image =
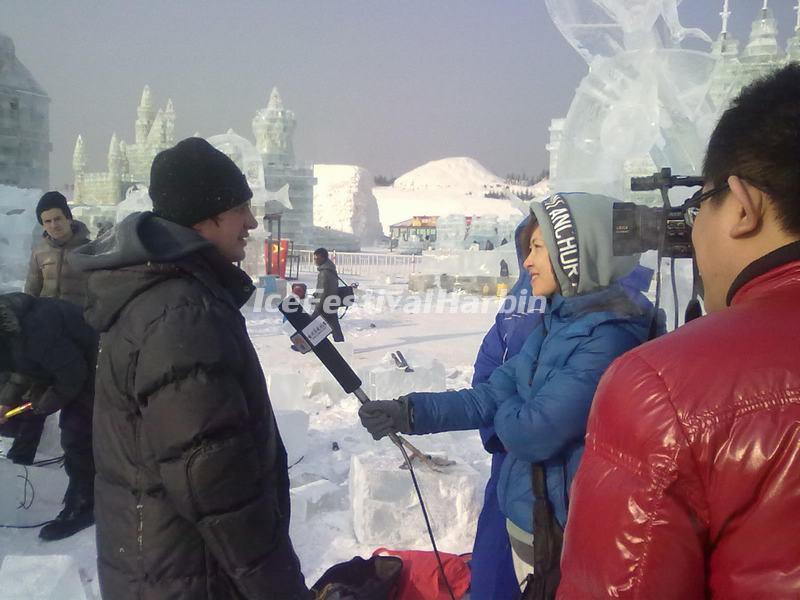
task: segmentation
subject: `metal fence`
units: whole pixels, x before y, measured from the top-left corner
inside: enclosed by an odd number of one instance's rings
[[[385,253],[340,252],[330,251],[330,258],[335,263],[338,273],[358,276],[375,275],[405,275],[413,273],[418,269],[421,262],[421,256],[401,254]],[[313,262],[313,250],[301,250],[297,252],[300,256],[300,272],[316,272],[316,267]]]

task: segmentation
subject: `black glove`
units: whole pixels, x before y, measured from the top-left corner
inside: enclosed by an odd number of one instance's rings
[[[378,440],[391,433],[413,433],[411,414],[412,405],[405,396],[395,400],[387,401],[371,401],[364,404],[359,408],[359,416],[363,426],[367,429],[374,439]]]
[[[32,404],[33,411],[38,414],[43,415],[49,415],[56,412],[64,407],[68,402],[51,386],[47,386],[40,384],[34,384],[31,389],[29,400]]]
[[[0,386],[0,405],[12,407],[15,407],[23,403],[23,396],[30,388],[32,381],[27,377],[18,373],[11,373],[2,386]]]

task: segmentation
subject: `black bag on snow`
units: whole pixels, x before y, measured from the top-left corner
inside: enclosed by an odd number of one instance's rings
[[[368,559],[355,557],[348,561],[334,565],[328,569],[312,587],[311,591],[315,593],[318,600],[393,600],[395,595],[393,589],[402,571],[403,562],[399,557],[391,556],[374,556]]]
[[[532,469],[533,493],[535,498],[533,520],[534,518],[534,573],[526,578],[526,586],[519,600],[554,600],[560,580],[560,561],[563,542],[563,531],[555,516],[552,505],[547,495],[544,468],[541,464],[533,464]]]

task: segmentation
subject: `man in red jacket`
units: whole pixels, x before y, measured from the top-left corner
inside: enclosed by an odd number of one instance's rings
[[[709,314],[660,339],[633,350],[616,361],[601,380],[590,415],[585,455],[573,484],[569,519],[566,530],[559,598],[625,598],[690,600],[697,598],[800,598],[800,317],[800,65],[794,63],[744,89],[721,118],[710,139],[703,170],[705,185],[687,210],[698,266],[704,285],[704,305]]]

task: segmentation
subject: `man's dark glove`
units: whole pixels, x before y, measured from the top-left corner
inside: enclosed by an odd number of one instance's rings
[[[31,384],[31,379],[19,373],[11,373],[2,386],[0,386],[0,405],[12,407],[15,407],[23,403],[23,397],[30,388]]]
[[[359,416],[363,426],[367,429],[374,439],[378,440],[392,433],[413,433],[411,414],[411,404],[406,396],[395,400],[385,401],[371,401],[364,404],[359,408]]]
[[[34,384],[31,389],[29,400],[32,404],[33,411],[38,414],[43,415],[49,415],[56,412],[64,407],[68,402],[59,393],[54,390],[52,386],[45,386],[41,384]]]

